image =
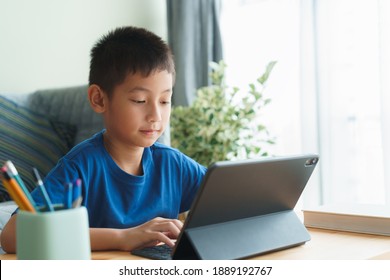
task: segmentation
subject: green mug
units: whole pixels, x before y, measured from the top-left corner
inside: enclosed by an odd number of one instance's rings
[[[78,207],[76,208],[59,210],[52,212],[43,212],[33,213],[20,210],[17,215],[16,222],[16,250],[17,258],[23,260],[82,260],[91,259],[91,255],[89,229],[88,215],[85,207]]]

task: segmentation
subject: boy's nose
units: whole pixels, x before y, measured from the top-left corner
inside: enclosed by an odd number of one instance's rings
[[[151,105],[149,111],[147,118],[148,122],[158,122],[162,120],[161,111],[158,105]]]

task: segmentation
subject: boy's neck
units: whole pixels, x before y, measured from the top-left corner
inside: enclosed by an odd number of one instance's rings
[[[143,153],[145,148],[139,147],[129,147],[117,141],[113,141],[111,137],[106,133],[103,134],[103,139],[105,148],[117,165],[124,171],[132,175],[136,175],[138,176],[143,175],[142,160]]]

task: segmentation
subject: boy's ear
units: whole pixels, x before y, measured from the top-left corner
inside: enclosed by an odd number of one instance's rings
[[[88,87],[88,96],[89,102],[93,110],[97,113],[104,113],[108,105],[107,96],[103,90],[97,85],[93,84]]]

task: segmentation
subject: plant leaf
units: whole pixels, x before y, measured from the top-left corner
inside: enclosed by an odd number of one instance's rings
[[[272,70],[277,62],[276,61],[272,61],[267,65],[265,73],[259,78],[257,80],[260,84],[264,85],[266,81],[267,81]]]

